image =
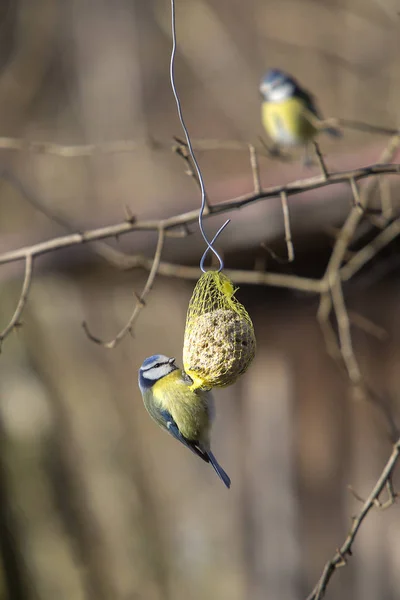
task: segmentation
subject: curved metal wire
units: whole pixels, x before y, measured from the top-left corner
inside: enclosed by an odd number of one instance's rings
[[[202,175],[196,158],[193,149],[188,131],[184,121],[180,100],[175,86],[174,69],[176,50],[177,47],[176,36],[175,1],[171,0],[171,19],[172,47],[170,63],[170,77],[171,85],[177,108],[179,119],[185,136],[188,149],[198,177],[201,193],[201,206],[198,221],[201,234],[207,246],[200,261],[200,269],[205,273],[204,262],[209,251],[213,252],[219,262],[219,273],[224,267],[224,263],[222,258],[213,245],[220,234],[230,221],[230,218],[222,225],[210,242],[208,239],[203,226],[203,218],[206,205],[206,195],[204,183]]]

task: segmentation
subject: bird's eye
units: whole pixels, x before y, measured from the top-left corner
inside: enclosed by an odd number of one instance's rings
[[[156,363],[158,364],[154,365],[154,368],[159,368],[161,365],[161,363]]]

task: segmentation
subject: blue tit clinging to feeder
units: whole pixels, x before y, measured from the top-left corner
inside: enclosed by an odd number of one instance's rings
[[[320,121],[322,118],[316,106],[313,96],[303,88],[299,84],[293,77],[278,69],[270,69],[261,81],[259,90],[263,98],[262,109],[262,123],[268,135],[275,144],[285,147],[307,145],[317,134],[318,130],[315,126],[315,120]],[[321,129],[334,137],[341,137],[340,131],[332,127]]]
[[[230,478],[218,463],[210,448],[210,431],[213,414],[213,399],[210,392],[198,389],[193,392],[190,388],[193,382],[184,372],[176,366],[174,358],[169,358],[163,355],[154,355],[145,360],[139,370],[138,382],[146,409],[159,426],[169,433],[204,461],[210,463],[228,489],[231,483]]]

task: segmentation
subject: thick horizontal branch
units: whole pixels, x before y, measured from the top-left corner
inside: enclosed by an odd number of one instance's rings
[[[250,194],[230,200],[222,202],[215,206],[211,207],[211,214],[219,214],[228,210],[232,210],[240,208],[250,203],[263,199],[271,198],[280,196],[282,192],[289,196],[308,191],[321,188],[330,185],[350,182],[352,179],[358,181],[373,175],[386,174],[400,174],[400,164],[377,164],[353,170],[335,173],[331,173],[326,177],[322,175],[289,183],[281,186],[272,186],[263,190],[258,194]]]
[[[137,140],[116,140],[102,143],[80,144],[69,145],[43,141],[1,136],[0,141],[0,149],[24,152],[29,152],[33,154],[45,154],[67,158],[74,158],[105,154],[130,153],[145,148],[149,149],[170,151],[173,144],[167,141],[157,140],[151,137]],[[329,125],[376,134],[392,136],[398,133],[398,129],[373,125],[355,120],[339,118],[334,118],[321,121],[321,128]],[[211,139],[192,139],[192,145],[195,150],[206,151],[218,151],[222,150],[235,151],[247,151],[249,144],[235,140]],[[264,145],[259,147],[265,149]]]
[[[44,154],[62,157],[63,158],[75,158],[106,154],[120,154],[132,152],[146,148],[156,150],[170,151],[174,144],[173,142],[163,141],[159,141],[151,138],[147,138],[142,140],[119,140],[108,142],[92,144],[86,144],[66,145],[43,141],[27,140],[19,138],[4,137],[0,137],[0,149],[28,152],[35,154]],[[237,151],[248,150],[248,143],[231,140],[203,139],[195,139],[191,142],[195,150],[212,151],[228,150],[233,151]]]
[[[294,289],[301,291],[318,294],[324,291],[324,285],[321,280],[291,275],[257,271],[230,269],[224,269],[224,274],[235,282],[235,284],[266,285],[276,287]],[[167,277],[176,277],[181,279],[196,280],[200,277],[201,272],[198,266],[194,267],[164,262],[159,262],[157,273]],[[153,259],[140,255],[126,257],[128,261],[124,264],[123,269],[142,268],[150,272],[153,264]]]
[[[136,221],[132,218],[116,224],[79,233],[75,233],[57,237],[52,239],[6,252],[0,255],[0,264],[2,264],[25,259],[28,254],[33,257],[57,250],[98,240],[116,237],[135,231],[158,231],[162,228],[166,231],[175,227],[186,225],[197,221],[199,212],[197,209],[161,220]],[[282,192],[288,196],[320,188],[329,185],[348,182],[363,179],[372,175],[387,174],[400,174],[400,164],[378,164],[359,169],[331,174],[327,178],[319,176],[297,181],[281,186],[273,186],[260,191],[243,195],[231,200],[225,201],[210,207],[210,212],[204,217],[206,218],[242,208],[247,205],[270,198],[281,197]]]

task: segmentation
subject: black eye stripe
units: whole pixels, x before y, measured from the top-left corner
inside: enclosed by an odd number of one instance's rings
[[[164,365],[168,365],[170,363],[168,362],[164,362],[162,363],[157,363],[154,365],[152,365],[144,369],[142,367],[142,372],[144,372],[148,371],[152,369],[158,368]]]

